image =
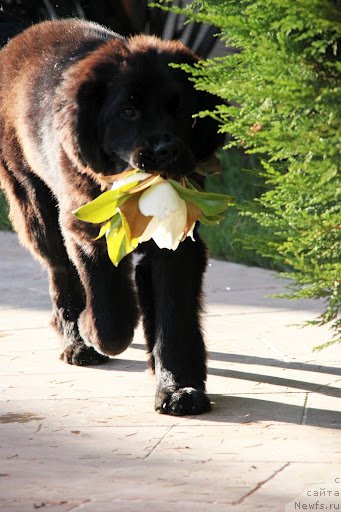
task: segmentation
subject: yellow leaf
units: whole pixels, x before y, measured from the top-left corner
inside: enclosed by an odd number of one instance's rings
[[[113,264],[117,267],[119,263],[124,257],[135,249],[137,245],[137,240],[135,239],[131,240],[130,235],[130,230],[125,218],[124,215],[121,214],[120,222],[112,229],[108,233],[106,238],[107,242],[107,248],[109,257]]]
[[[129,176],[138,172],[138,169],[133,169],[135,168],[128,167],[122,172],[118,174],[108,175],[106,175],[102,173],[98,173],[99,178],[102,180],[112,184],[113,183]]]
[[[111,225],[111,220],[105,222],[100,229],[100,231],[97,237],[93,239],[95,240],[94,241],[98,240],[104,236],[106,232],[110,229]]]
[[[81,220],[92,223],[100,223],[105,221],[111,218],[116,212],[118,202],[122,195],[119,191],[110,190],[103,193],[95,199],[87,204],[79,208],[73,212],[76,217]]]
[[[120,228],[114,229],[109,232],[107,236],[107,248],[109,257],[113,264],[117,267],[122,258],[125,256],[124,251],[122,251],[123,241],[125,237],[125,231],[122,225]]]

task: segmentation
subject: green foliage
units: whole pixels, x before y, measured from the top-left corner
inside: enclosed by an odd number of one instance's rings
[[[211,192],[206,192],[198,190],[192,186],[190,182],[186,182],[186,186],[181,185],[179,182],[169,179],[169,182],[177,192],[182,199],[196,205],[202,213],[198,220],[207,221],[207,224],[219,222],[222,218],[218,215],[229,207],[233,200],[232,196]]]
[[[289,267],[295,286],[290,294],[292,298],[324,298],[326,306],[325,311],[316,322],[321,324],[332,320],[336,338],[341,329],[341,321],[337,319],[341,303],[341,185],[339,165],[341,143],[340,130],[341,108],[340,55],[341,13],[339,0],[228,0],[197,0],[183,9],[190,19],[211,23],[220,29],[220,36],[229,47],[233,46],[237,51],[231,55],[210,60],[193,68],[184,67],[191,74],[197,88],[213,93],[229,103],[222,104],[211,115],[219,121],[222,131],[230,134],[229,147],[240,146],[248,153],[260,155],[262,160],[261,174],[268,188],[243,212],[260,226],[261,230],[246,236],[246,244],[278,265]]]
[[[8,206],[4,196],[0,188],[0,230],[10,230],[11,228],[11,224],[8,217]]]
[[[283,266],[276,266],[273,261],[258,254],[253,247],[246,248],[243,242],[250,233],[265,231],[253,218],[239,215],[245,204],[264,191],[264,181],[262,177],[258,176],[251,170],[260,165],[254,155],[247,155],[237,148],[233,148],[227,151],[221,151],[219,156],[222,162],[222,173],[207,177],[205,187],[209,191],[224,193],[235,197],[235,203],[223,213],[223,219],[219,224],[212,226],[200,225],[200,234],[208,246],[210,254],[215,257],[246,264],[275,269],[283,269]]]

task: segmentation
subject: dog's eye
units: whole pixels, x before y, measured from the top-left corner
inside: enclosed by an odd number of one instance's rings
[[[122,111],[122,115],[126,118],[133,119],[138,117],[138,112],[135,108],[131,107],[124,107]]]

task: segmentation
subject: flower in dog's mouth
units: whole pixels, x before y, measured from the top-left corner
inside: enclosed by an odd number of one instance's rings
[[[157,246],[162,249],[176,250],[181,242],[188,236],[194,240],[193,231],[197,220],[209,224],[219,222],[222,218],[219,214],[231,204],[231,197],[220,194],[208,193],[198,190],[189,179],[183,177],[183,183],[164,179],[160,176],[134,170],[129,170],[114,178],[112,189],[102,194],[94,200],[75,211],[74,215],[81,220],[93,223],[103,223],[97,238],[106,236],[109,257],[116,267],[123,257],[134,250],[138,244],[153,239]]]
[[[140,181],[141,184],[133,187],[129,192],[132,196],[122,203],[118,210],[124,215],[130,230],[131,239],[139,244],[153,239],[160,249],[176,250],[181,241],[187,236],[193,237],[194,222],[201,216],[201,211],[197,207],[193,218],[193,207],[187,205],[168,181],[158,176],[142,172],[137,172],[113,183],[112,190],[117,190]]]
[[[165,179],[144,191],[139,199],[139,210],[143,215],[152,217],[145,230],[139,238],[139,243],[153,239],[160,249],[161,248],[176,250],[181,241],[188,235],[193,239],[193,230],[195,225],[195,221],[200,217],[201,212],[198,208],[195,220],[188,215],[188,208],[185,201],[179,195],[172,186]]]

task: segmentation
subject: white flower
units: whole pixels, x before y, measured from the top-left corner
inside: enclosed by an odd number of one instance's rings
[[[153,239],[160,249],[166,248],[175,251],[184,237],[187,225],[188,218],[186,202],[180,197],[171,184],[164,180],[152,186],[143,192],[139,200],[139,210],[145,216],[153,216],[145,230],[139,238],[139,243]],[[186,236],[191,236],[193,240],[194,221]]]
[[[126,185],[140,181],[144,180],[151,177],[152,175],[153,174],[142,172],[136,172],[138,173],[131,174],[126,177],[113,182],[112,186],[112,190],[115,190],[120,188]]]

